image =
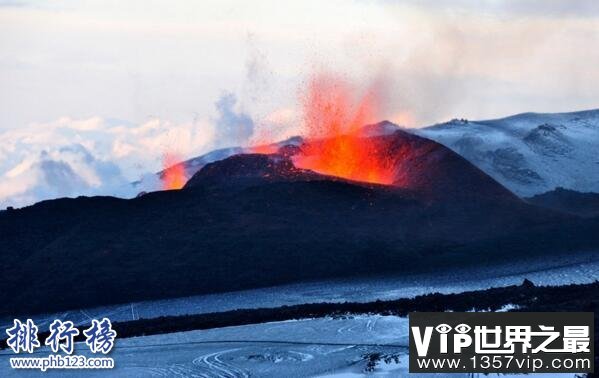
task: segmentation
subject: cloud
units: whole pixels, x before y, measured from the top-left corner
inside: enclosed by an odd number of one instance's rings
[[[255,133],[255,124],[251,116],[242,111],[234,93],[224,92],[214,104],[214,115],[203,119],[197,116],[191,121],[178,123],[158,118],[153,118],[138,124],[123,120],[99,117],[81,118],[62,117],[52,122],[32,123],[25,127],[0,132],[0,208],[11,206],[19,207],[46,199],[84,195],[111,195],[130,198],[141,191],[157,190],[162,186],[154,173],[164,169],[164,157],[170,155],[186,160],[218,147],[248,145]]]
[[[84,195],[113,195],[123,197],[133,197],[141,190],[156,189],[160,187],[153,174],[162,169],[162,156],[172,152],[183,158],[190,158],[211,149],[215,144],[215,126],[208,122],[199,120],[181,123],[158,119],[151,119],[138,125],[125,121],[95,117],[84,119],[62,118],[51,122],[30,124],[26,127],[0,132],[0,208],[11,206],[19,207],[46,199]],[[252,120],[231,110],[235,102],[229,98],[222,102],[218,120],[223,124],[230,126],[234,124],[250,125]],[[133,187],[130,183],[143,178],[144,186]],[[227,137],[221,133],[220,137]]]
[[[389,79],[391,86],[392,120],[396,112],[408,113],[415,126],[424,126],[458,117],[473,119],[488,119],[527,111],[546,112],[570,111],[597,107],[597,88],[593,85],[599,78],[597,69],[592,68],[599,64],[599,53],[587,47],[597,43],[599,30],[592,14],[599,16],[599,2],[572,1],[572,8],[561,10],[570,2],[540,1],[406,1],[386,2],[390,15],[402,28],[397,30],[398,37],[395,45],[391,44],[381,51],[393,51],[396,57],[389,60]]]
[[[215,123],[215,134],[217,143],[221,146],[233,146],[246,144],[254,133],[254,123],[251,117],[243,112],[234,110],[237,103],[237,97],[232,93],[224,93],[215,104],[218,114]]]
[[[179,2],[165,13],[164,2],[84,2],[62,1],[28,3],[27,9],[0,9],[0,34],[12,36],[3,40],[0,62],[0,128],[19,127],[32,121],[54,119],[63,114],[84,118],[94,114],[118,117],[142,122],[150,114],[179,123],[189,118],[194,111],[206,114],[212,111],[214,99],[226,88],[235,88],[238,101],[235,105],[251,116],[256,126],[261,124],[260,117],[273,109],[293,107],[294,91],[313,66],[323,62],[336,71],[370,72],[384,60],[389,68],[389,76],[397,78],[391,89],[396,92],[389,117],[400,112],[409,113],[417,126],[446,120],[450,117],[486,118],[523,111],[557,111],[596,107],[598,95],[597,76],[598,53],[591,46],[597,46],[599,6],[598,1],[518,0],[380,0],[356,2],[258,2]],[[16,0],[0,0],[0,4],[21,3]],[[89,40],[98,41],[90,49]],[[122,145],[121,153],[130,147]]]
[[[22,7],[26,6],[30,4],[29,2],[18,0],[0,0],[0,7]]]
[[[492,15],[516,17],[577,17],[586,18],[599,16],[599,3],[594,0],[505,0],[501,1],[491,0],[403,0],[399,4],[406,4],[415,6],[428,8],[433,11],[462,11]]]
[[[37,155],[32,152],[24,157],[23,161],[5,173],[0,181],[0,203],[3,207],[8,206],[20,206],[27,205],[40,200],[59,197],[67,197],[83,195],[113,194],[123,196],[130,196],[134,194],[127,180],[122,174],[118,166],[113,162],[96,159],[82,144],[74,144],[55,148],[50,148],[42,151]]]

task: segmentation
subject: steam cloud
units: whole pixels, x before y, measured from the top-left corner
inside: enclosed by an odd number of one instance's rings
[[[254,122],[250,116],[242,112],[235,112],[235,106],[237,103],[237,97],[232,93],[224,93],[215,104],[218,114],[216,121],[215,140],[220,146],[245,144],[252,136],[254,132]]]

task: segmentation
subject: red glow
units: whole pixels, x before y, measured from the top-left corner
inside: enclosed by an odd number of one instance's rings
[[[253,146],[248,148],[248,149],[250,153],[261,154],[273,154],[278,152],[279,148],[276,144],[260,144],[262,145]]]
[[[163,190],[178,189],[182,188],[185,184],[186,180],[184,167],[179,156],[175,154],[171,153],[165,153],[163,157],[163,163],[164,173],[162,178]]]
[[[364,125],[381,119],[379,112],[380,100],[377,96],[377,88],[370,88],[360,97],[356,97],[357,90],[343,80],[329,75],[318,75],[309,84],[304,104],[304,119],[306,130],[305,134],[306,140],[299,154],[295,156],[294,163],[297,167],[308,169],[321,173],[359,181],[383,184],[391,184],[394,180],[394,171],[383,147],[377,145],[376,138],[366,138],[361,135],[361,130]]]
[[[262,154],[273,154],[278,153],[279,147],[273,142],[274,138],[271,131],[267,129],[263,128],[258,128],[255,132],[250,141],[251,146],[247,148],[249,153]]]

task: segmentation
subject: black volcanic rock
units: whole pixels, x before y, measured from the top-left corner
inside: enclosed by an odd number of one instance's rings
[[[435,198],[459,198],[472,200],[483,198],[497,200],[518,201],[516,196],[489,176],[462,157],[448,148],[431,140],[399,130],[391,134],[374,138],[379,145],[378,149],[384,151],[392,159],[395,170],[395,185]]]
[[[535,284],[531,281],[529,279],[525,278],[521,286],[524,288],[530,289],[535,287]]]
[[[591,193],[593,192],[584,193],[559,187],[554,190],[525,199],[528,202],[535,205],[568,213],[575,214],[587,217],[599,216],[599,193]]]
[[[191,188],[201,186],[211,185],[230,186],[238,188],[242,186],[253,185],[268,182],[286,181],[290,182],[303,180],[304,181],[325,179],[325,177],[308,170],[296,168],[288,156],[277,154],[265,155],[267,154],[242,154],[232,156],[220,161],[208,164],[198,172],[186,183],[185,188]]]
[[[399,186],[386,186],[348,181],[298,169],[293,164],[293,153],[266,155],[239,155],[206,165],[180,190],[149,193],[130,200],[102,197],[63,199],[42,202],[26,208],[0,212],[0,275],[0,314],[13,315],[46,312],[124,302],[234,290],[306,280],[374,274],[449,269],[454,266],[552,253],[572,252],[599,247],[599,219],[584,220],[526,204],[456,154],[436,143],[399,131],[393,134],[374,137],[395,159]]]
[[[565,155],[574,148],[568,139],[564,134],[565,126],[559,125],[553,125],[545,123],[531,130],[522,140],[533,150],[541,154],[548,156],[554,156]]]

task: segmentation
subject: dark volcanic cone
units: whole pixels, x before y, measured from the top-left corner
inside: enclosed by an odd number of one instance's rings
[[[375,158],[383,162],[391,177],[391,186],[424,200],[459,199],[521,202],[518,198],[496,181],[456,153],[446,147],[435,142],[400,130],[384,135],[367,136]],[[207,165],[193,176],[187,183],[186,188],[203,186],[224,185],[230,187],[253,185],[267,182],[329,180],[359,183],[351,180],[319,173],[306,169],[297,168],[294,163],[295,157],[302,154],[302,145],[298,146],[282,146],[277,154],[240,154]],[[324,143],[327,141],[318,141],[314,143]],[[372,184],[360,183],[367,186]]]

